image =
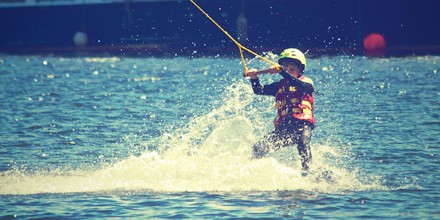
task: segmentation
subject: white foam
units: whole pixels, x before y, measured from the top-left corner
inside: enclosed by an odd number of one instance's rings
[[[158,152],[146,152],[139,156],[131,156],[107,167],[91,171],[85,170],[38,172],[32,174],[17,170],[1,173],[0,184],[0,194],[68,193],[75,192],[92,192],[122,190],[145,190],[173,192],[190,191],[242,191],[259,190],[263,191],[286,190],[304,190],[330,192],[334,192],[358,190],[365,190],[381,187],[374,183],[363,183],[358,180],[357,173],[335,165],[326,159],[326,155],[330,154],[333,158],[341,158],[345,156],[338,152],[337,146],[325,145],[313,145],[315,175],[302,176],[296,149],[286,148],[270,157],[254,160],[250,158],[252,144],[258,140],[260,134],[266,132],[268,127],[261,127],[264,113],[252,106],[254,100],[249,85],[239,82],[229,88],[222,105],[213,109],[207,114],[195,118],[184,128],[176,129],[171,133],[164,133],[159,140],[153,140],[162,149]],[[322,170],[332,170],[331,182],[320,177]]]

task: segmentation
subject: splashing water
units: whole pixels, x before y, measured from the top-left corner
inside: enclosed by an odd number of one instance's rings
[[[301,170],[296,149],[289,148],[283,149],[266,158],[255,160],[250,159],[252,145],[269,129],[263,115],[268,113],[265,110],[261,111],[261,106],[255,108],[255,103],[262,98],[254,96],[248,83],[237,81],[227,88],[222,104],[206,114],[193,118],[185,127],[171,129],[156,139],[145,142],[144,145],[157,144],[159,151],[147,151],[138,156],[132,156],[96,170],[61,170],[39,171],[31,173],[18,169],[3,172],[0,181],[0,194],[68,193],[77,192],[91,192],[125,190],[139,190],[175,192],[186,191],[263,191],[286,190],[300,190],[332,192],[365,190],[382,187],[376,183],[367,183],[359,178],[356,170],[351,171],[342,166],[335,165],[333,159],[347,157],[334,146],[318,144],[313,147],[315,174],[304,176]],[[322,169],[332,171],[331,181],[326,180],[321,173]],[[332,160],[328,160],[329,154]]]

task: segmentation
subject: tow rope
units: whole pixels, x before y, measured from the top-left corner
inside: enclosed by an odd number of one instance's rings
[[[243,50],[245,50],[266,62],[272,65],[277,66],[279,65],[272,61],[264,57],[249,49],[242,45],[235,39],[226,31],[212,18],[197,4],[193,1],[195,0],[190,0],[191,3],[197,8],[214,24],[228,37],[229,37],[231,41],[235,43],[239,49],[240,54],[242,63],[243,64],[244,74],[243,76],[245,77],[248,75],[246,74],[248,69],[246,65],[243,53]]]

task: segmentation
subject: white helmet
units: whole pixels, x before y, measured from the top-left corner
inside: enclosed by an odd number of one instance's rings
[[[281,53],[279,57],[278,62],[280,65],[285,61],[289,59],[297,60],[298,61],[304,66],[303,70],[305,70],[306,66],[306,58],[304,54],[298,49],[294,48],[290,48],[286,49]]]

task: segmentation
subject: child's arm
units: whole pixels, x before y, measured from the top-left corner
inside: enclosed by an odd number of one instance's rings
[[[278,66],[271,66],[269,69],[258,71],[255,69],[251,69],[246,72],[245,76],[249,76],[251,78],[251,82],[252,88],[255,94],[262,95],[268,95],[275,96],[278,90],[278,83],[273,83],[269,85],[266,85],[262,86],[259,81],[258,76],[259,74],[263,74],[267,73],[274,74],[279,73],[282,69]]]
[[[262,86],[259,81],[258,77],[254,79],[251,78],[251,82],[252,88],[254,93],[258,95],[268,95],[275,96],[278,90],[278,83],[274,83],[267,85]]]
[[[283,78],[289,81],[290,83],[291,84],[299,89],[303,90],[306,93],[312,95],[314,91],[314,88],[313,83],[306,82],[292,76],[286,72],[285,71],[281,71],[280,75],[284,77]]]

